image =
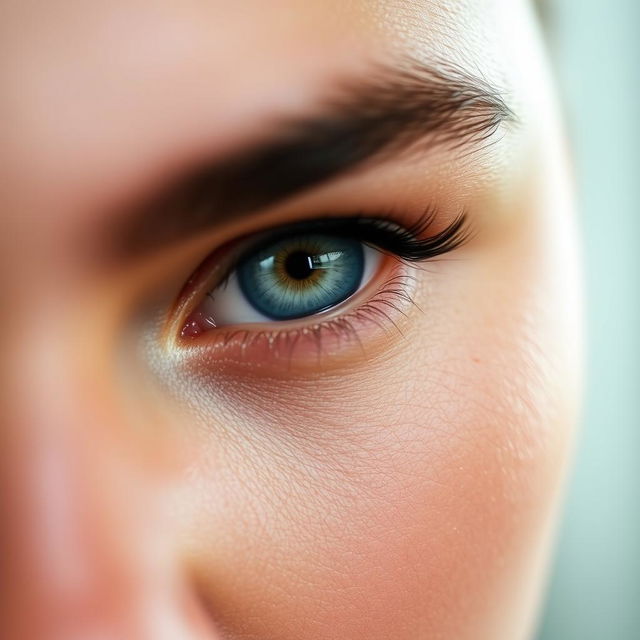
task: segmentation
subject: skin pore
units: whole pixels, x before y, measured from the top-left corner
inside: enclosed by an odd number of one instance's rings
[[[54,0],[3,3],[0,186],[3,232],[0,238],[0,403],[0,510],[0,636],[4,639],[398,639],[513,640],[530,637],[540,597],[578,402],[580,378],[580,300],[570,179],[558,111],[532,7],[527,0],[243,0],[114,0],[108,3]],[[368,282],[349,299],[313,318],[223,324],[189,336],[182,330],[258,239],[287,226],[349,219],[392,221],[424,242],[464,219],[463,240],[429,260],[398,260],[391,250],[381,255]]]

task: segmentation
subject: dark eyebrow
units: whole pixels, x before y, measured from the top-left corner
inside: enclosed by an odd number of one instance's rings
[[[482,78],[476,77],[451,64],[431,66],[409,60],[399,67],[375,67],[366,80],[346,80],[336,86],[334,95],[305,117],[287,118],[274,123],[272,137],[218,159],[200,165],[140,207],[125,228],[118,230],[117,245],[128,253],[137,252],[190,235],[235,216],[259,210],[351,171],[373,160],[381,161],[392,155],[408,151],[419,151],[441,145],[456,147],[477,145],[489,140],[504,122],[514,119],[513,113],[500,93]]]

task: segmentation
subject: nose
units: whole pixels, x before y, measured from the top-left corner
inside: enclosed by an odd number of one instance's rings
[[[135,428],[114,411],[109,393],[91,382],[91,373],[65,363],[65,354],[43,344],[31,351],[17,351],[13,357],[6,357],[12,347],[5,349],[1,380],[0,447],[0,635],[3,640],[197,640],[218,638],[190,580],[179,548],[179,525],[166,512],[175,471],[155,453],[151,440],[143,437],[138,441],[123,435]]]

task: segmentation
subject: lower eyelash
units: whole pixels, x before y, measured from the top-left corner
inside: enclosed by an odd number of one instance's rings
[[[410,294],[408,284],[416,282],[416,276],[408,274],[394,276],[388,280],[374,298],[355,310],[356,313],[377,324],[384,329],[389,328],[381,323],[390,323],[400,335],[404,336],[402,330],[392,318],[390,313],[395,312],[407,317],[407,313],[401,308],[401,303],[412,306],[421,311]]]
[[[221,350],[221,355],[233,354],[232,360],[245,360],[255,366],[256,359],[248,353],[254,354],[256,349],[263,349],[270,362],[282,361],[290,368],[297,350],[301,347],[301,341],[305,341],[305,353],[308,354],[309,344],[313,346],[314,363],[320,362],[327,353],[326,344],[328,340],[333,340],[334,348],[342,349],[355,344],[362,355],[367,355],[367,350],[360,336],[364,326],[368,324],[374,325],[386,335],[395,333],[404,338],[404,334],[399,322],[403,317],[407,317],[409,309],[413,307],[419,310],[411,295],[418,279],[411,268],[397,261],[389,277],[379,288],[372,298],[351,310],[335,317],[304,327],[273,329],[239,328],[231,328],[226,332],[223,327],[216,331],[215,342],[206,343]]]

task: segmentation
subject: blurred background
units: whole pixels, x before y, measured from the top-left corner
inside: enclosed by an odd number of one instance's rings
[[[566,506],[553,576],[538,640],[640,640],[640,206],[640,2],[636,0],[549,0],[544,7],[549,25],[549,37],[564,98],[572,143],[575,153],[582,212],[588,289],[589,352],[585,415]]]

